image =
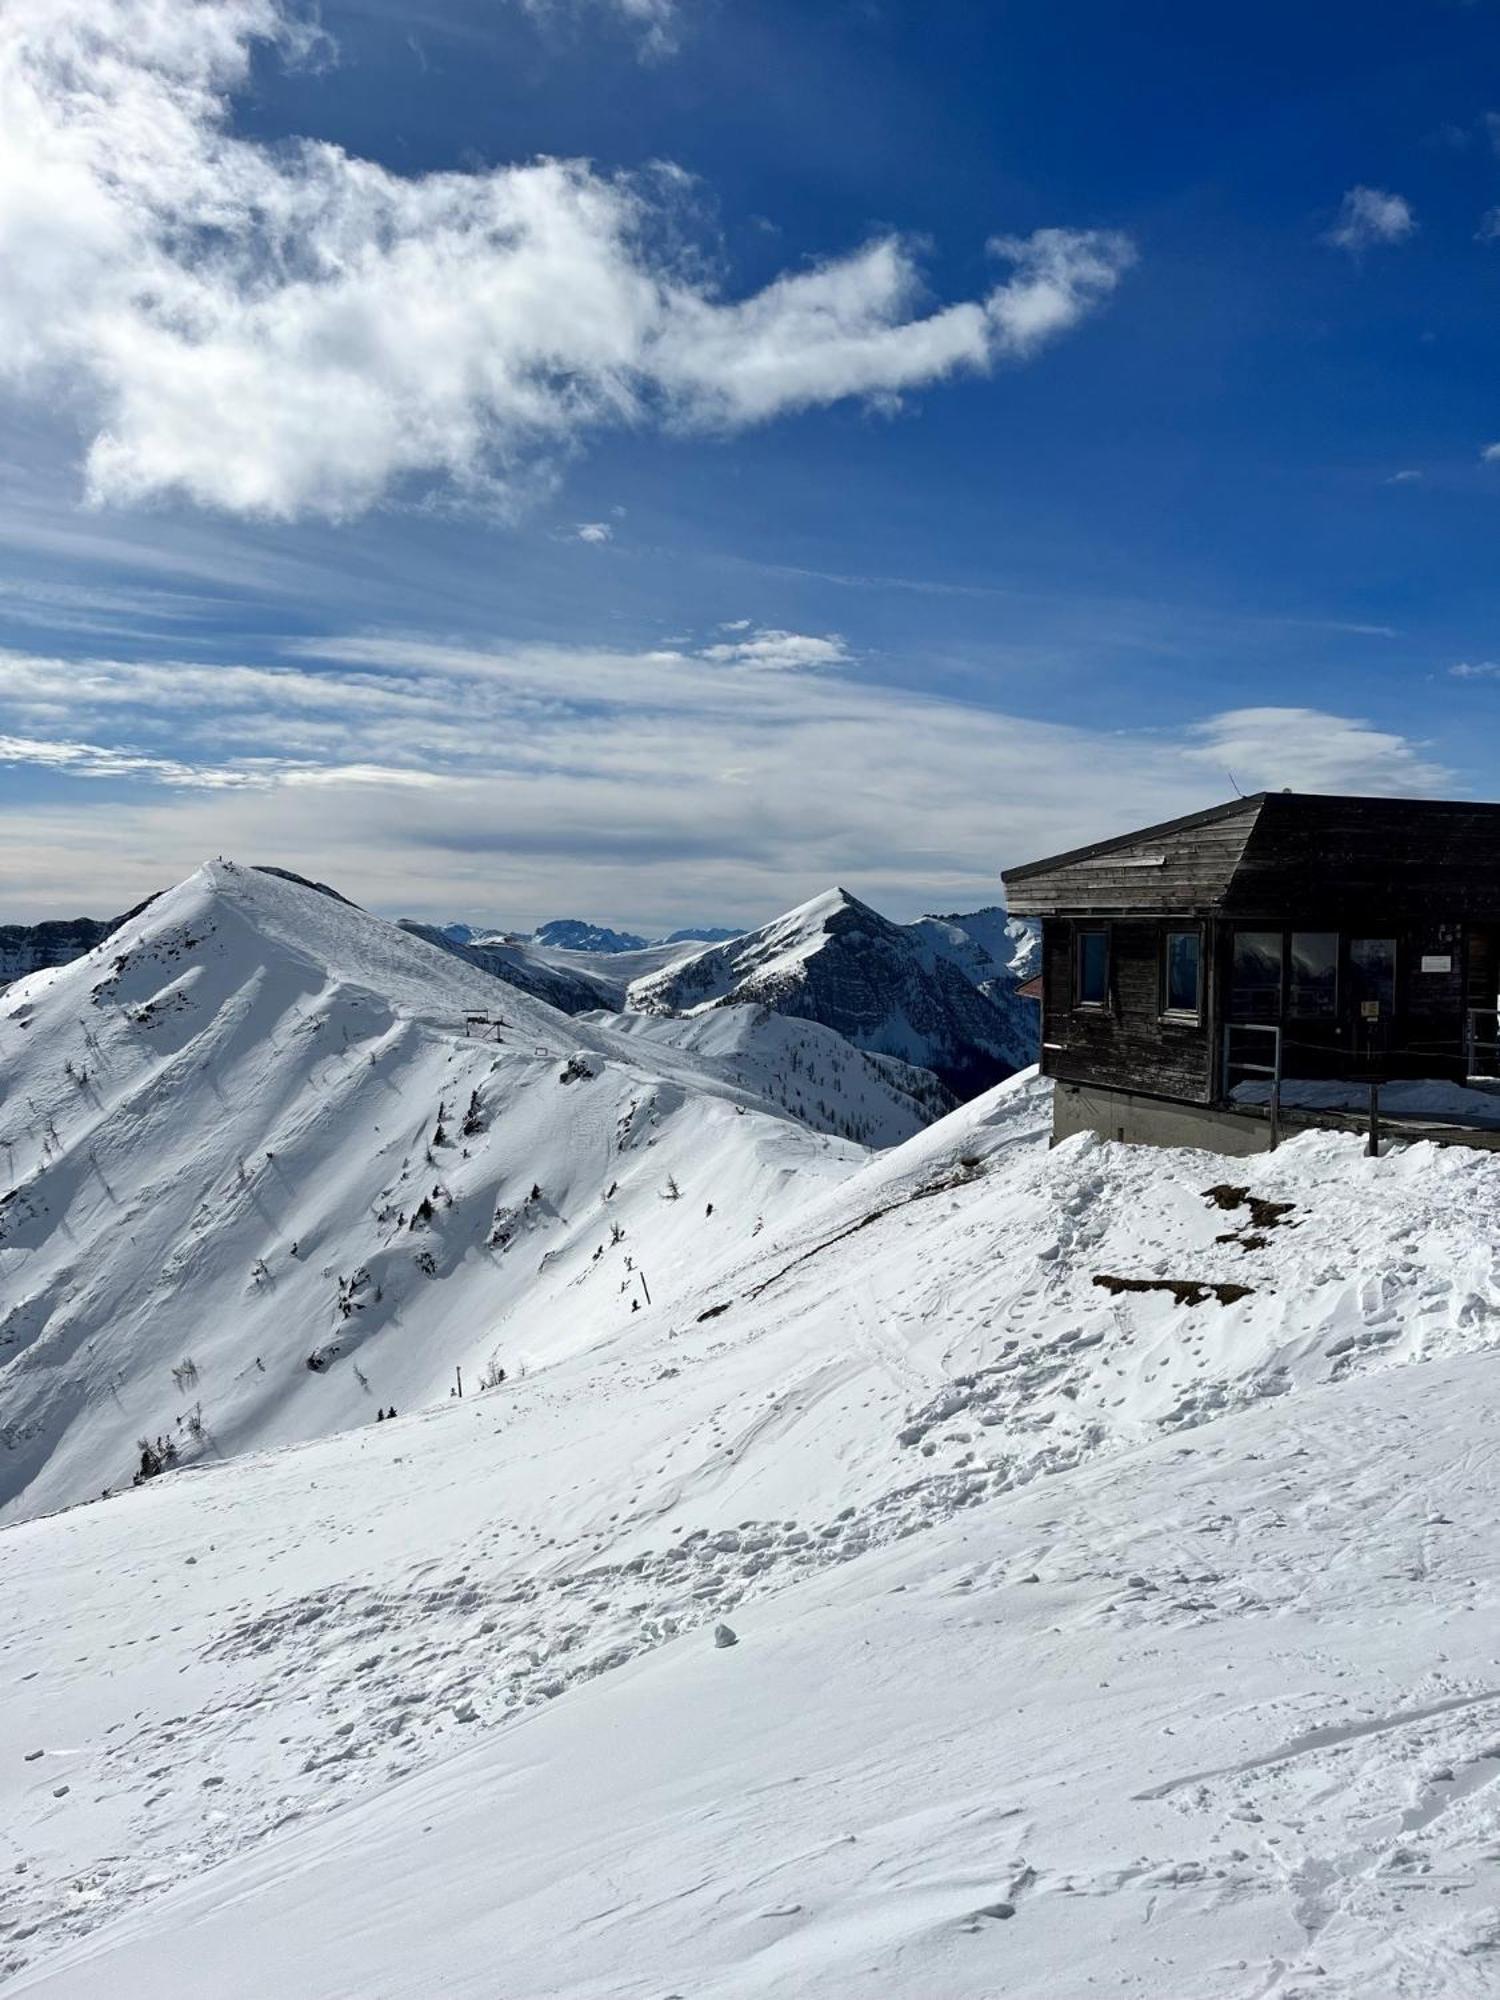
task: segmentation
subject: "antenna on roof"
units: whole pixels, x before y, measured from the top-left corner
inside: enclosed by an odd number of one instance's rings
[[[1226,767],[1226,774],[1233,789],[1237,797],[1242,798],[1246,796],[1243,792],[1234,776],[1233,771]]]

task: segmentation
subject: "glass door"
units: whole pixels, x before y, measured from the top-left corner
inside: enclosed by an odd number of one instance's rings
[[[1349,947],[1352,998],[1358,1014],[1364,1018],[1388,1019],[1395,1009],[1396,940],[1389,938],[1352,938]],[[1372,1004],[1378,1011],[1372,1016],[1367,1012]]]
[[[1378,1064],[1389,1047],[1395,1005],[1396,941],[1389,938],[1351,938],[1349,946],[1350,983],[1356,1051],[1369,1063]]]

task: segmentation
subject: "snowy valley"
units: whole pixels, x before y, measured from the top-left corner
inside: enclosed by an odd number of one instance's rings
[[[1500,1967],[1500,1556],[1495,1547],[1500,1184],[1489,1155],[1311,1133],[1254,1162],[1048,1138],[1047,1088],[1025,1072],[954,1109],[923,1071],[747,1001],[675,1015],[558,1012],[456,955],[300,885],[220,862],[160,898],[90,955],[0,997],[6,1202],[0,1209],[0,1715],[0,1980],[17,1996],[628,1996],[1220,1996],[1489,1995]],[[174,1467],[132,1488],[138,1439],[174,1436]]]

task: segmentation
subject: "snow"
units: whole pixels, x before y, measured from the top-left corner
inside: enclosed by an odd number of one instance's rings
[[[1461,1085],[1445,1079],[1406,1079],[1380,1083],[1379,1102],[1381,1116],[1396,1119],[1416,1119],[1493,1129],[1500,1128],[1500,1096],[1492,1089]],[[1362,1081],[1289,1079],[1281,1084],[1280,1098],[1284,1107],[1314,1111],[1344,1111],[1364,1115],[1369,1110],[1369,1084]],[[1236,1102],[1247,1104],[1269,1103],[1270,1082],[1248,1081],[1237,1086],[1232,1094]]]
[[[701,1270],[738,1251],[756,1225],[867,1158],[863,1145],[811,1132],[720,1065],[556,1012],[396,927],[291,882],[217,862],[158,900],[88,957],[20,982],[0,999],[0,1157],[10,1189],[0,1200],[0,1519],[68,1504],[130,1479],[142,1437],[173,1436],[186,1458],[312,1438],[445,1393],[459,1366],[474,1380],[491,1359],[515,1373],[621,1328],[689,1245]],[[820,1088],[832,1129],[911,1119],[910,1100],[863,1069],[826,1066]],[[469,1014],[490,1016],[498,1040],[465,1035]],[[576,1052],[595,1058],[586,1077],[563,1079]],[[662,1198],[674,1176],[684,1199]]]
[[[953,1106],[953,1100],[930,1073],[890,1057],[856,1049],[835,1031],[796,1017],[780,1017],[765,1007],[723,1006],[685,1019],[635,1014],[591,1017],[638,1043],[689,1052],[705,1071],[755,1093],[763,1102],[779,1104],[814,1130],[839,1132],[876,1147],[888,1147],[911,1137]]]
[[[1252,1161],[1075,1139],[1051,1148],[1048,1087],[1028,1072],[880,1151],[811,1130],[775,1098],[811,1064],[848,1115],[898,1117],[900,1075],[809,1024],[732,1006],[683,1021],[561,1016],[393,927],[283,882],[215,863],[91,955],[0,998],[4,1131],[23,1198],[2,1210],[0,1371],[10,1516],[0,1546],[0,1989],[47,2000],[264,2000],[733,1997],[1290,2000],[1493,1995],[1500,1958],[1500,1564],[1495,1379],[1500,1356],[1500,1161],[1478,1152],[1311,1131]],[[91,1504],[135,1443],[196,1399],[207,1421],[177,1469]],[[434,1150],[451,1197],[417,1233],[378,1220],[426,1190],[437,1103],[458,1126],[478,1088],[485,1128]],[[500,993],[502,1041],[466,1038],[463,1016]],[[495,1355],[507,1380],[458,1400],[448,1385]],[[495,1206],[510,1211],[511,1248],[485,1247]],[[199,1380],[177,1396],[169,1374],[190,1354]]]
[[[842,888],[835,886],[761,928],[629,985],[626,1004],[635,1011],[695,1015],[731,1003],[763,1005],[834,1028],[855,1045],[933,1071],[956,1096],[966,1097],[1025,1064],[1036,1051],[1036,1018],[1028,1003],[1017,1013],[1006,976],[990,978],[999,963],[955,921],[925,919],[911,926],[894,925]]]

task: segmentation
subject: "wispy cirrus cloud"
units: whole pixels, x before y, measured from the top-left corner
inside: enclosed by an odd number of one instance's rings
[[[576,159],[404,177],[325,142],[266,145],[235,135],[231,113],[258,50],[298,57],[327,48],[277,0],[201,0],[180,8],[145,0],[10,0],[0,15],[0,378],[19,388],[61,383],[90,428],[84,475],[93,500],[131,505],[169,495],[242,516],[346,518],[414,481],[498,506],[523,504],[565,457],[606,426],[729,431],[852,397],[884,401],[952,377],[1025,360],[1098,308],[1134,257],[1129,240],[1113,231],[1046,229],[992,244],[1006,271],[982,298],[941,306],[926,299],[913,245],[895,234],[781,276],[747,298],[727,298],[708,280],[688,238],[692,189],[677,168],[609,176]],[[649,27],[671,16],[651,0],[613,0]]]
[[[592,5],[596,11],[613,16],[637,35],[642,55],[648,59],[658,59],[673,53],[678,47],[681,29],[681,11],[677,0],[521,0],[525,11],[536,19],[549,20],[564,12],[578,12],[586,5]]]
[[[764,917],[839,879],[899,914],[997,899],[1000,866],[1223,798],[1231,785],[1388,792],[1430,790],[1451,779],[1424,747],[1356,718],[1304,709],[1243,708],[1158,731],[1054,725],[863,678],[837,636],[748,627],[692,644],[630,651],[593,647],[463,647],[373,634],[306,644],[283,665],[222,668],[186,661],[72,663],[0,653],[0,761],[27,762],[54,774],[53,804],[0,811],[0,861],[27,848],[5,916],[132,901],[217,851],[281,863],[330,880],[373,907],[431,916],[470,912],[521,924],[567,904],[663,925],[705,902],[728,921]],[[110,894],[102,902],[99,827],[108,820]],[[56,799],[77,778],[79,803]]]
[[[1388,795],[1407,795],[1441,791],[1451,783],[1453,772],[1433,757],[1429,749],[1400,734],[1379,729],[1363,720],[1305,708],[1270,706],[1235,709],[1189,726],[1185,756],[1191,763],[1232,775],[1244,790],[1279,789]]]
[[[1403,196],[1367,186],[1359,185],[1348,190],[1343,197],[1337,220],[1327,233],[1325,240],[1356,255],[1376,246],[1397,244],[1411,236],[1418,226],[1410,202]]]

